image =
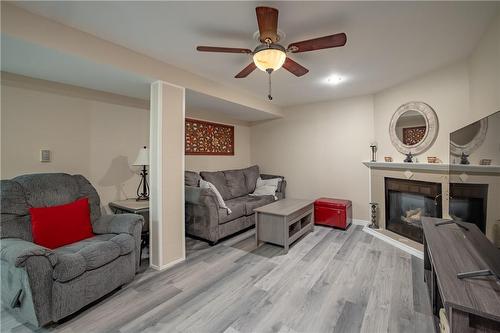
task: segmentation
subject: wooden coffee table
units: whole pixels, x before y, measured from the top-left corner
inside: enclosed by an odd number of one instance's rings
[[[289,246],[307,232],[313,231],[314,227],[314,200],[309,200],[295,199],[285,198],[285,199],[254,209],[256,230],[255,234],[257,246],[262,241],[279,245],[284,247],[286,253],[288,253]]]

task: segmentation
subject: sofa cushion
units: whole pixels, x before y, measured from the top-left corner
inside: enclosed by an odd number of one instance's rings
[[[231,214],[227,214],[227,209],[219,209],[219,224],[223,224],[233,220],[240,217],[245,216],[245,212],[246,207],[245,205],[246,201],[245,197],[239,197],[241,198],[236,198],[225,201],[227,207],[231,210]]]
[[[249,167],[242,170],[245,176],[245,180],[247,188],[247,193],[251,193],[254,192],[256,185],[257,179],[258,179],[260,175],[260,171],[258,165],[254,165],[254,166]]]
[[[228,171],[223,171],[226,181],[227,186],[231,194],[231,198],[235,198],[243,196],[249,194],[247,187],[245,177],[243,170],[226,170]]]
[[[135,244],[133,237],[127,234],[102,234],[68,245],[58,248],[54,250],[58,259],[56,266],[54,267],[53,278],[60,282],[65,282],[74,279],[87,271],[95,269],[110,263],[121,255],[127,254],[133,251]]]
[[[245,205],[246,215],[250,215],[254,213],[254,211],[253,210],[260,207],[271,203],[275,201],[274,196],[270,195],[267,195],[263,196],[247,196],[246,198]]]
[[[198,187],[199,185],[199,181],[201,178],[199,174],[195,172],[191,171],[185,171],[185,185],[187,186],[191,186]]]
[[[213,172],[201,171],[200,174],[201,178],[211,183],[216,187],[223,198],[225,200],[232,199],[232,196],[226,182],[226,178],[223,172],[221,171]]]

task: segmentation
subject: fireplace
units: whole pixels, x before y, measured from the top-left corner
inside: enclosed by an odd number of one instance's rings
[[[481,231],[485,234],[486,220],[488,184],[451,183],[450,184],[450,205],[449,209],[450,217],[455,220],[468,222],[476,224]]]
[[[423,233],[421,221],[421,217],[425,216],[442,218],[442,185],[438,183],[391,178],[385,178],[385,205],[386,229],[423,244]]]

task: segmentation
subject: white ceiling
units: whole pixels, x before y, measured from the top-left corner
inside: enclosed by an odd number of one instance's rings
[[[449,63],[463,59],[470,54],[488,24],[500,8],[497,2],[269,2],[267,4],[280,10],[279,28],[287,34],[282,44],[345,31],[348,37],[347,45],[342,48],[291,55],[293,59],[309,69],[309,73],[300,79],[282,69],[273,74],[273,103],[280,105],[293,105],[376,92]],[[251,61],[249,55],[199,53],[195,51],[196,45],[206,45],[253,48],[257,45],[252,37],[257,28],[254,7],[266,4],[261,2],[104,2],[16,2],[18,6],[174,65],[222,83],[239,86],[263,98],[267,95],[267,78],[265,73],[256,71],[244,80],[232,77]],[[330,74],[339,74],[346,78],[340,85],[328,85],[323,82]]]

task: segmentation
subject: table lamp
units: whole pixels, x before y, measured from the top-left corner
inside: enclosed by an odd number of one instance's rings
[[[147,170],[146,168],[149,164],[149,149],[145,146],[141,148],[135,161],[133,164],[135,166],[143,166],[140,174],[141,180],[137,189],[137,196],[136,200],[139,201],[145,200],[149,200],[149,187],[146,176],[147,176]],[[142,193],[140,193],[141,187],[142,185]]]

